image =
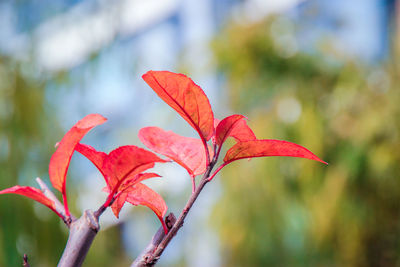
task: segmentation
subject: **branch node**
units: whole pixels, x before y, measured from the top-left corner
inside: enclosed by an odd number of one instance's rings
[[[66,212],[64,206],[54,194],[42,180],[38,177],[37,176],[36,181],[39,185],[40,188],[44,195],[54,202],[55,206],[55,210],[63,217],[62,219],[67,226],[69,228],[72,222],[76,220],[76,219],[73,215],[67,216],[66,217]]]
[[[167,215],[165,219],[165,221],[166,225],[169,230],[172,228],[176,221],[176,218],[174,214],[172,213],[171,213]]]
[[[86,214],[85,218],[90,228],[97,233],[98,232],[100,228],[98,220],[94,214],[94,213],[88,210],[87,209],[84,213]]]
[[[27,254],[24,254],[23,257],[23,267],[30,267],[30,264],[28,262],[28,258]]]

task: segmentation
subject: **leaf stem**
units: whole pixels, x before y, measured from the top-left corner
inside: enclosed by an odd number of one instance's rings
[[[185,219],[188,214],[194,203],[205,186],[209,181],[208,177],[209,177],[212,169],[215,164],[215,161],[212,161],[208,166],[206,171],[203,176],[195,191],[190,197],[183,209],[180,215],[168,233],[163,239],[151,255],[150,255],[145,259],[136,259],[135,261],[139,265],[131,265],[134,266],[153,266],[158,260],[165,249],[176,234],[183,225]]]
[[[206,178],[209,180],[207,181],[211,181],[220,170],[228,164],[225,162],[219,166],[210,177]]]
[[[23,257],[23,267],[30,267],[30,265],[28,261],[28,257],[27,254],[24,254]]]
[[[114,189],[109,195],[106,200],[104,204],[103,205],[103,206],[108,207],[112,204],[114,197],[115,194]]]
[[[38,177],[37,176],[36,181],[39,185],[40,188],[44,195],[54,202],[55,209],[52,209],[64,222],[69,228],[70,224],[70,223],[76,219],[73,215],[69,214],[71,215],[67,218],[65,208],[63,205],[54,194],[42,180]]]
[[[201,135],[201,139],[203,143],[206,155],[206,166],[209,166],[211,161],[210,156],[209,150],[208,147],[207,140],[202,136]]]
[[[153,237],[149,244],[146,247],[136,259],[132,264],[130,267],[143,267],[148,266],[146,262],[164,238],[166,236],[166,232],[164,231],[163,226],[161,226]],[[172,213],[168,214],[165,219],[165,224],[168,229],[171,229],[174,224],[176,221],[175,215]]]
[[[217,147],[217,145],[215,150],[216,150],[215,158],[218,159],[221,151],[222,145],[221,143],[221,145]]]
[[[94,212],[94,215],[97,219],[97,221],[102,214],[108,207],[112,205],[116,198],[117,197],[112,197],[114,196],[110,194],[105,203],[99,207],[99,209]]]
[[[64,205],[66,220],[69,221],[70,221],[70,218],[71,216],[68,206],[67,198],[65,190],[63,193],[62,191],[62,196]]]
[[[192,187],[192,194],[195,192],[196,188],[195,176],[193,175],[191,175]]]

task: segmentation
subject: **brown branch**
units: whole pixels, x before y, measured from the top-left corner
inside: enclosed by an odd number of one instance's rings
[[[107,208],[104,204],[100,206],[99,209],[94,212],[94,215],[98,220],[99,218]]]
[[[40,188],[44,195],[54,202],[56,211],[63,216],[63,220],[65,224],[69,227],[72,222],[76,220],[76,218],[72,215],[71,214],[70,218],[67,218],[64,206],[54,194],[42,180],[38,177],[37,176],[36,181],[39,185]]]
[[[152,239],[146,247],[136,259],[132,264],[130,267],[143,267],[148,266],[147,263],[149,258],[166,235],[164,230],[162,226],[161,226],[153,237]],[[176,216],[172,213],[171,213],[165,218],[165,222],[166,224],[168,229],[171,229],[176,221]]]
[[[94,212],[94,215],[97,219],[98,221],[99,218],[108,207],[111,206],[116,199],[115,197],[112,197],[110,201],[106,200],[106,202],[102,205],[99,207],[99,209]]]
[[[70,231],[68,240],[62,256],[57,266],[60,267],[79,267],[81,266],[92,243],[96,235],[100,228],[98,221],[98,218],[95,217],[92,211],[88,210],[84,212],[81,218],[72,222],[70,226]]]
[[[23,267],[30,267],[30,264],[28,262],[28,258],[27,254],[24,254],[23,257]]]
[[[183,210],[171,229],[168,233],[163,239],[154,251],[154,252],[149,255],[145,258],[141,257],[143,258],[138,257],[130,267],[141,266],[154,266],[157,262],[165,249],[176,234],[183,225],[185,219],[193,205],[196,200],[206,184],[209,182],[208,178],[215,163],[214,159],[209,165],[207,169],[195,191],[190,197]]]

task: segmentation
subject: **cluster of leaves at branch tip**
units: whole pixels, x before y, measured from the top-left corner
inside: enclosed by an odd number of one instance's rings
[[[156,93],[163,100],[170,106],[194,128],[199,135],[200,139],[181,136],[175,133],[156,127],[144,127],[139,132],[139,137],[143,144],[155,152],[160,154],[177,163],[187,170],[193,182],[195,188],[195,176],[204,174],[210,165],[214,166],[217,162],[221,152],[221,148],[228,137],[232,137],[237,141],[226,153],[220,166],[208,177],[209,181],[226,165],[239,159],[272,156],[284,156],[305,158],[325,163],[306,148],[290,142],[270,139],[258,139],[246,123],[246,118],[242,115],[231,115],[221,120],[215,119],[209,100],[201,88],[185,75],[173,73],[168,71],[150,71],[143,75],[143,79]],[[80,143],[81,139],[93,128],[104,123],[107,119],[98,114],[90,114],[79,121],[68,131],[57,145],[57,149],[51,157],[49,167],[49,177],[54,188],[61,192],[63,198],[64,210],[57,209],[54,201],[37,188],[19,185],[0,191],[0,194],[14,193],[28,197],[46,206],[52,210],[66,222],[71,219],[67,201],[66,186],[67,173],[71,158],[75,151],[79,152],[92,162],[103,176],[107,186],[103,189],[108,195],[104,204],[104,208],[111,207],[117,218],[121,209],[126,202],[136,205],[143,205],[149,207],[158,217],[166,232],[168,231],[164,219],[168,207],[160,195],[141,182],[146,179],[160,177],[157,173],[144,172],[154,167],[156,163],[165,163],[170,161],[161,158],[152,152],[133,145],[122,146],[115,149],[108,154],[97,150],[91,146]]]

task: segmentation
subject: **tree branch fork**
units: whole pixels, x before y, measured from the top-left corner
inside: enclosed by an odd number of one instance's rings
[[[57,267],[80,267],[84,260],[95,237],[100,229],[99,218],[106,208],[103,204],[97,211],[86,210],[80,218],[77,218],[72,215],[66,216],[66,212],[64,206],[42,180],[38,177],[36,180],[39,185],[41,190],[48,198],[54,202],[56,211],[63,216],[63,221],[69,229],[69,235],[66,246]],[[157,231],[149,243],[136,259],[132,262],[131,267],[137,267],[154,266],[157,262],[165,249],[183,225],[185,219],[197,198],[207,183],[211,181],[210,176],[211,171],[215,164],[215,157],[208,166],[198,185],[194,187],[191,195],[178,218],[178,220],[173,213],[169,213],[165,218],[165,222],[169,231],[166,235],[162,225]],[[30,267],[27,256],[25,253],[23,260],[23,266]],[[211,177],[215,175],[214,173]]]
[[[137,267],[154,266],[157,262],[164,251],[170,242],[174,237],[183,225],[185,219],[197,198],[207,183],[211,181],[209,178],[214,176],[216,172],[212,175],[210,175],[213,168],[216,162],[215,157],[208,166],[206,171],[192,194],[183,209],[180,215],[173,224],[169,231],[167,235],[160,235],[159,233],[162,228],[162,226],[153,237],[151,242],[141,254],[135,260],[130,267]],[[168,215],[166,221],[168,227]],[[152,245],[150,250],[148,250],[151,243]],[[155,240],[160,242],[152,242]]]

